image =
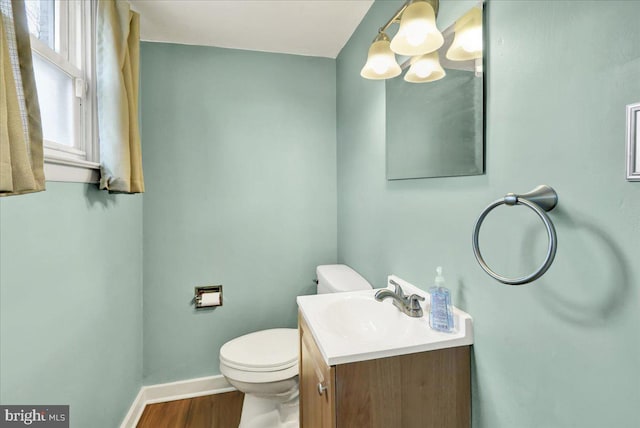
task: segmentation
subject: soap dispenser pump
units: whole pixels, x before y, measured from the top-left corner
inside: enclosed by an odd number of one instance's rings
[[[444,286],[445,280],[442,271],[442,267],[440,266],[436,268],[435,286],[430,289],[430,307],[429,320],[431,328],[438,331],[447,332],[452,332],[454,329],[453,310],[451,300],[451,292]]]

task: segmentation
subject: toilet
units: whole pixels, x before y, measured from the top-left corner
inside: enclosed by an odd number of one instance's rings
[[[220,350],[220,370],[231,385],[245,394],[239,428],[293,428],[299,426],[298,385],[298,329],[277,328],[253,332],[231,340],[223,345]],[[347,265],[336,264],[317,266],[317,294],[371,289],[372,287],[365,279]]]

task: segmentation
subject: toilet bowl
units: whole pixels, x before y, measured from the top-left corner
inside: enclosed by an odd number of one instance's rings
[[[231,340],[223,345],[220,350],[220,370],[232,386],[245,394],[239,428],[295,428],[299,426],[298,385],[298,362],[299,342],[297,329],[278,328],[253,332]],[[324,265],[317,267],[318,293],[353,291],[373,288],[370,284],[356,272],[346,265]]]
[[[220,370],[232,386],[245,394],[241,417],[240,428],[298,427],[298,334],[297,329],[271,329],[251,333],[234,339],[224,344],[220,350]]]

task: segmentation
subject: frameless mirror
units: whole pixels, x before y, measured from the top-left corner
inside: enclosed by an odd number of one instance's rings
[[[386,80],[386,159],[388,180],[435,177],[478,175],[484,174],[484,141],[483,58],[453,61],[447,58],[447,54],[454,40],[456,28],[455,22],[443,32],[444,44],[438,51],[440,63],[447,74],[439,80],[421,83],[410,83],[400,77]],[[476,7],[480,12],[479,26],[483,25],[481,7]],[[460,23],[470,13],[466,12],[456,22]],[[403,69],[409,65],[410,60],[403,64]]]

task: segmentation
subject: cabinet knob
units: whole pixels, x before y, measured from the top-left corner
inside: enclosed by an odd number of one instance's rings
[[[327,386],[322,382],[319,382],[317,386],[317,388],[319,395],[323,395],[323,393],[327,390]]]

